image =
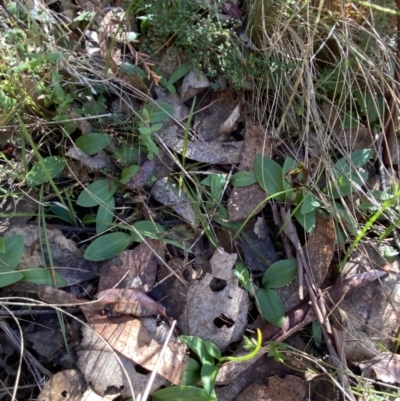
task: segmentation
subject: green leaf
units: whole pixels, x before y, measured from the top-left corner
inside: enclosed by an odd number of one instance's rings
[[[222,357],[221,351],[220,350],[216,344],[210,341],[205,341],[205,346],[209,354],[218,360],[220,360]]]
[[[163,122],[169,119],[172,114],[173,116],[175,109],[167,103],[159,102],[158,103],[149,105],[146,105],[144,108],[147,112],[149,116],[149,122],[153,124]]]
[[[317,347],[320,347],[322,343],[322,334],[321,327],[317,320],[314,320],[312,323],[312,328],[313,338],[315,343]]]
[[[31,269],[23,270],[21,272],[23,275],[22,281],[33,283],[39,285],[55,286],[54,285],[52,273],[50,269],[42,268],[35,268]],[[56,281],[58,287],[63,287],[67,285],[67,283],[63,276],[55,272]]]
[[[254,171],[241,171],[237,173],[236,173],[231,177],[231,181],[230,181],[233,186],[239,187],[243,187],[251,185],[257,182],[257,180]]]
[[[0,267],[0,288],[6,287],[19,281],[23,278],[23,274],[22,273],[18,271],[14,271],[6,268]]]
[[[49,211],[51,211],[57,218],[63,220],[72,226],[76,225],[74,220],[71,216],[70,211],[65,209],[65,208],[60,206],[56,204],[53,204],[49,206]]]
[[[168,81],[172,85],[182,78],[191,70],[192,66],[188,64],[184,64],[177,68],[170,77]]]
[[[89,185],[82,191],[77,200],[77,205],[84,207],[93,207],[98,205],[108,200],[113,196],[116,191],[118,187],[118,183],[114,180],[102,179],[104,180],[99,180]]]
[[[129,146],[123,146],[119,148],[118,148],[113,155],[114,160],[118,160],[123,163],[129,165],[137,163],[138,159],[138,156],[139,152],[137,148]]]
[[[96,234],[100,234],[105,231],[110,227],[110,223],[112,222],[114,217],[115,203],[115,199],[112,195],[112,197],[99,206],[96,217]]]
[[[205,345],[205,341],[195,336],[188,336],[184,335],[179,337],[181,340],[183,342],[198,356],[202,364],[207,363],[207,362],[212,363],[214,362],[214,358],[213,356],[209,354]]]
[[[225,174],[212,174],[211,177],[211,193],[213,197],[213,199],[217,202],[219,202],[222,192],[223,189],[227,180],[227,175]]]
[[[220,368],[221,364],[213,365],[207,362],[202,365],[201,370],[201,379],[204,389],[208,395],[212,394],[214,390],[215,382],[218,372]]]
[[[263,277],[262,283],[265,288],[277,288],[285,286],[293,281],[297,274],[297,264],[295,259],[288,259],[286,260],[281,260],[274,263],[268,268]]]
[[[164,233],[165,231],[164,227],[158,224],[151,221],[150,221],[145,220],[134,223],[133,226],[143,237],[148,237],[152,238],[159,239],[160,235],[160,233]],[[136,232],[132,230],[131,233],[131,241],[140,242],[143,240],[140,237]]]
[[[2,237],[0,237],[0,254],[4,254],[6,251],[6,243],[4,238]]]
[[[239,283],[248,291],[250,295],[253,295],[253,290],[250,279],[250,275],[249,270],[245,267],[243,262],[237,262],[234,267],[233,271],[232,271],[234,276],[238,279]]]
[[[314,210],[308,213],[304,214],[301,212],[301,208],[300,207],[294,212],[294,216],[296,219],[305,230],[309,233],[310,233],[315,226],[316,222],[316,210]]]
[[[101,261],[110,259],[116,256],[120,253],[124,251],[128,246],[131,241],[129,234],[124,233],[120,232],[115,232],[113,233],[105,234],[100,237],[96,238],[89,246],[86,250],[84,254],[84,258],[91,261]]]
[[[257,298],[258,304],[261,309],[262,317],[267,321],[278,327],[282,328],[284,320],[284,311],[282,302],[278,294],[274,290],[267,288],[261,288],[257,293]]]
[[[101,133],[90,133],[83,135],[78,138],[75,143],[78,148],[79,148],[88,155],[92,155],[97,153],[107,147],[111,142],[111,138],[109,135]]]
[[[348,113],[345,113],[343,121],[341,123],[341,128],[344,129],[354,129],[358,127],[359,125],[359,121],[357,113],[350,112],[346,112]]]
[[[137,174],[139,172],[140,168],[140,167],[136,165],[132,165],[127,167],[122,170],[121,175],[119,181],[120,182],[123,184],[127,184],[133,176]]]
[[[197,387],[185,386],[175,386],[163,389],[153,392],[151,396],[153,401],[214,401],[218,401],[216,397],[208,395],[205,390]]]
[[[7,237],[3,238],[5,245],[6,252],[0,254],[0,267],[5,268],[11,269],[15,269],[20,261],[23,254],[24,246],[24,236],[17,234]]]
[[[286,174],[290,171],[292,171],[298,167],[298,162],[290,157],[286,157],[282,170],[282,182],[283,188],[284,190],[288,190],[292,189],[292,183],[291,185],[289,174],[287,177]],[[289,191],[286,196],[290,198],[291,193]]]
[[[147,79],[147,75],[144,70],[137,66],[133,64],[126,62],[124,62],[119,65],[119,67],[122,72],[130,76],[138,74],[142,79]]]
[[[284,189],[282,181],[282,169],[280,165],[269,157],[260,155],[256,155],[254,164],[255,174],[257,181],[262,188],[266,191],[269,196],[272,196],[280,202],[284,202],[286,197],[285,193],[281,193]],[[279,195],[275,195],[279,193]]]
[[[315,196],[310,193],[307,193],[305,197],[301,206],[301,214],[306,214],[311,212],[318,208],[321,204]]]
[[[65,167],[66,163],[61,157],[55,156],[51,156],[43,159],[44,163],[44,168],[39,161],[35,163],[31,170],[27,173],[27,183],[29,187],[39,185],[46,182],[47,178],[45,172],[44,174],[44,169],[46,169],[50,177],[53,178],[59,175]]]
[[[197,362],[197,361],[191,358],[188,358],[188,363],[186,368],[184,374],[181,385],[189,386],[196,383],[196,382],[200,377],[200,366]]]

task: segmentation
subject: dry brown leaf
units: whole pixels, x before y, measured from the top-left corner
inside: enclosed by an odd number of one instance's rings
[[[198,106],[199,112],[195,114],[194,121],[194,128],[200,141],[206,142],[215,140],[216,141],[222,142],[226,140],[233,129],[240,114],[240,105],[239,100],[235,97],[230,89],[226,89],[224,90],[214,91],[202,99]]]
[[[87,386],[83,377],[79,371],[71,369],[59,372],[52,376],[48,382],[44,386],[37,399],[39,401],[82,401],[82,395],[85,391]]]
[[[206,273],[205,277],[201,280],[192,282],[187,294],[187,304],[186,317],[188,325],[188,334],[197,336],[205,340],[213,341],[223,352],[231,342],[237,341],[242,337],[247,323],[247,313],[250,303],[248,293],[239,287],[237,279],[232,275],[232,269],[238,255],[225,253],[222,248],[218,248],[210,260],[212,270],[212,274]],[[186,327],[185,322],[181,327]],[[181,319],[185,319],[184,314]]]
[[[146,239],[147,244],[144,242],[140,243],[135,249],[123,252],[116,257],[109,261],[105,262],[101,269],[103,273],[101,273],[98,290],[99,292],[111,288],[132,288],[147,292],[153,287],[156,277],[158,257],[149,249],[148,244],[162,257],[165,246],[161,240],[153,239]]]
[[[236,401],[270,400],[289,401],[304,401],[308,400],[308,391],[309,387],[308,383],[295,376],[286,376],[284,379],[277,376],[271,376],[268,381],[268,386],[265,386],[255,383],[246,388],[235,400]]]
[[[118,352],[145,368],[151,371],[154,369],[157,360],[162,347],[162,345],[153,340],[147,328],[138,320],[135,319],[121,324],[104,323],[106,324],[93,324],[93,328]],[[166,349],[161,366],[157,373],[174,384],[178,385],[181,383],[188,359],[185,345],[175,341],[170,341]]]
[[[228,202],[229,219],[235,221],[246,219],[252,213],[257,214],[264,206],[264,204],[256,208],[267,196],[266,194],[258,184],[254,184],[244,187],[234,187],[231,192]],[[240,171],[249,171],[253,169],[255,155],[262,154],[271,157],[273,150],[273,141],[264,132],[260,126],[253,124],[249,124],[246,128],[244,140],[244,145],[239,168]]]
[[[129,314],[135,316],[150,316],[160,314],[169,320],[169,318],[166,314],[165,307],[152,299],[142,292],[134,289],[123,289],[113,288],[115,289],[110,289],[99,292],[96,296],[102,304],[104,304],[111,309],[113,315],[124,314]]]
[[[316,213],[316,225],[303,248],[305,254],[308,259],[309,265],[311,269],[317,288],[320,288],[328,272],[335,248],[335,229],[333,217],[324,218],[321,213]]]
[[[201,70],[196,72],[192,69],[183,79],[181,91],[181,98],[183,102],[185,102],[193,97],[202,91],[210,86],[210,82],[206,76]]]
[[[383,382],[392,384],[396,383],[400,383],[400,355],[389,352],[384,352],[377,355],[373,358],[367,361],[364,361],[358,364],[365,375],[362,375],[368,378],[373,378]]]

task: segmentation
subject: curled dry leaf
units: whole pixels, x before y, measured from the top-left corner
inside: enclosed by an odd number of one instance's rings
[[[370,360],[364,361],[358,364],[363,372],[365,377],[369,378],[373,378],[383,382],[392,384],[396,383],[400,383],[400,355],[389,352],[384,352],[377,355]]]
[[[196,224],[196,215],[193,207],[190,201],[183,191],[184,190],[180,191],[176,183],[171,181],[168,177],[163,177],[155,182],[152,189],[151,193],[154,198],[159,202],[166,206],[170,207],[177,213],[193,226]]]

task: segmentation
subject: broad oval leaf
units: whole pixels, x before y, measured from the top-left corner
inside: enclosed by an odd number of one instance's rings
[[[214,343],[210,341],[205,341],[205,346],[209,354],[218,360],[222,359],[222,355],[220,350],[218,346]]]
[[[315,196],[310,193],[307,193],[306,196],[305,196],[301,206],[301,212],[302,214],[306,214],[313,211],[318,208],[321,204]]]
[[[95,239],[89,246],[86,250],[84,254],[84,258],[91,261],[101,261],[113,258],[126,249],[131,241],[129,234],[124,233],[120,232],[116,232],[103,235]]]
[[[213,363],[214,361],[214,357],[209,354],[205,345],[205,341],[196,336],[191,336],[183,335],[179,337],[181,340],[183,342],[198,356],[202,364],[209,362],[209,363]]]
[[[96,217],[96,234],[100,234],[108,229],[114,217],[115,203],[115,199],[112,195],[112,197],[99,206]]]
[[[45,170],[51,178],[58,176],[66,166],[66,162],[60,157],[56,156],[51,156],[43,159],[43,163],[39,162],[41,161],[36,162],[32,168],[27,175],[27,185],[30,187],[34,186],[39,185],[47,181],[47,175],[45,174]]]
[[[278,294],[274,290],[267,288],[261,288],[257,293],[257,301],[259,307],[260,307],[263,318],[267,321],[278,327],[282,328],[284,320],[284,310],[282,302]]]
[[[136,165],[132,165],[127,167],[122,170],[121,175],[119,181],[123,184],[127,184],[133,176],[137,174],[139,172],[140,168],[140,167]]]
[[[285,260],[281,260],[274,263],[268,268],[263,277],[262,282],[263,286],[267,288],[278,288],[287,285],[293,281],[297,274],[297,264],[295,259],[289,259]]]
[[[123,146],[117,149],[116,149],[114,154],[112,155],[114,159],[115,159],[125,164],[133,164],[137,163],[138,159],[138,156],[139,152],[137,148],[130,146]]]
[[[281,166],[276,162],[269,157],[260,155],[256,155],[254,165],[255,174],[257,181],[262,188],[266,191],[269,196],[272,196],[280,202],[284,202],[286,197],[285,193],[281,193],[285,190],[284,189],[282,181],[283,171]]]
[[[21,271],[23,277],[21,281],[23,281],[40,285],[54,286],[53,276],[50,269],[42,268],[35,268],[33,269],[29,269]],[[67,284],[66,280],[59,273],[55,272],[56,283],[58,288],[66,286]]]
[[[191,358],[188,358],[188,363],[184,373],[183,379],[181,384],[184,385],[189,386],[196,383],[196,382],[200,377],[200,366],[197,362],[197,361]]]
[[[170,77],[168,81],[168,83],[172,85],[175,84],[178,80],[182,78],[191,70],[192,66],[189,64],[183,64],[174,71]]]
[[[10,269],[12,270],[16,268],[23,254],[24,244],[24,238],[21,234],[17,234],[7,237],[3,238],[5,246],[5,253],[0,253],[0,267]]]
[[[216,378],[221,364],[213,365],[209,363],[206,363],[202,365],[201,370],[201,379],[204,389],[208,395],[211,395],[214,389],[215,383]]]
[[[140,242],[143,240],[140,236],[144,237],[148,237],[158,239],[161,233],[165,233],[165,228],[160,225],[151,221],[145,220],[134,223],[133,226],[138,232],[137,234],[133,229],[131,232],[131,241]]]
[[[294,216],[296,219],[307,232],[310,233],[315,226],[316,222],[316,210],[314,210],[308,213],[304,214],[301,212],[301,208],[299,206],[296,211],[295,209]]]
[[[102,179],[95,182],[89,185],[82,191],[77,200],[77,205],[85,207],[93,207],[98,205],[108,200],[113,196],[116,191],[118,187],[118,183],[114,180]]]
[[[208,395],[205,390],[197,387],[188,386],[184,386],[174,386],[159,390],[155,391],[151,395],[153,401],[213,401],[217,401],[217,397]]]
[[[109,135],[101,133],[89,133],[84,135],[83,135],[78,138],[75,143],[78,148],[79,148],[88,155],[92,155],[97,153],[102,150],[106,147],[111,143],[111,138]]]
[[[231,178],[231,184],[234,186],[239,187],[243,187],[251,185],[257,182],[257,180],[254,172],[252,171],[241,171],[239,172],[234,174]]]
[[[14,271],[6,268],[0,267],[0,288],[6,287],[19,281],[23,278],[23,274],[22,273],[18,271]]]

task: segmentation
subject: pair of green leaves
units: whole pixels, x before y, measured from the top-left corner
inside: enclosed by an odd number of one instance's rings
[[[33,283],[39,285],[46,285],[53,286],[53,281],[50,270],[43,268],[35,268],[17,271],[15,270],[22,257],[24,248],[24,240],[23,236],[18,234],[7,237],[0,237],[0,287],[5,287],[19,281],[23,281]],[[65,279],[57,273],[56,274],[57,285],[61,287],[66,285]]]

